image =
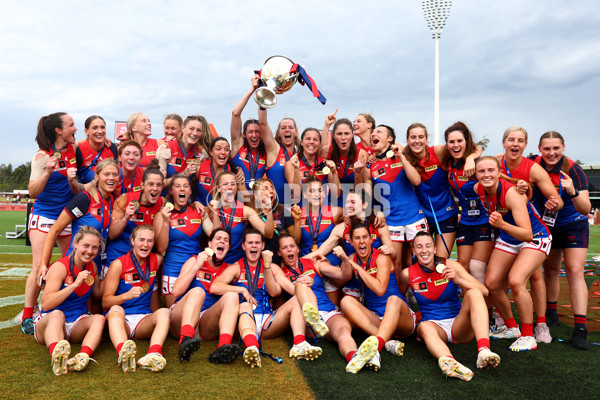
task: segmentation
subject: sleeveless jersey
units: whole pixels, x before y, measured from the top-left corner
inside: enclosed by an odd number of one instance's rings
[[[300,255],[303,256],[309,254],[311,251],[311,247],[313,244],[313,238],[310,225],[317,230],[313,231],[317,234],[316,241],[317,245],[320,246],[328,239],[335,226],[334,216],[331,206],[327,205],[321,205],[321,219],[319,222],[319,214],[310,214],[306,207],[302,207],[301,232]],[[326,255],[327,258],[332,265],[337,266],[341,264],[341,260],[331,252]]]
[[[413,290],[416,299],[422,316],[422,321],[435,320],[442,320],[456,317],[459,313],[461,308],[461,303],[458,294],[457,285],[451,280],[444,278],[435,270],[431,271],[417,263],[415,263],[408,268],[410,286]],[[446,262],[444,259],[444,266]]]
[[[202,156],[197,151],[196,145],[195,144],[191,150],[186,150],[184,145],[179,142],[179,140],[174,140],[166,143],[170,149],[171,153],[171,157],[167,166],[167,178],[185,171],[189,163],[195,162]]]
[[[495,196],[487,196],[482,185],[478,185],[478,195],[487,212],[490,213],[497,210],[503,217],[504,221],[512,225],[516,225],[512,212],[506,205],[505,197],[508,190],[515,185],[503,179],[499,179],[497,192]],[[529,201],[526,205],[534,238],[549,237],[549,229],[541,219],[539,215]],[[521,244],[523,242],[514,238],[503,230],[500,230],[500,238],[506,242],[513,245]]]
[[[459,204],[461,208],[460,224],[470,226],[488,223],[489,219],[487,214],[481,203],[477,194],[473,189],[477,181],[475,177],[468,177],[464,175],[464,161],[456,163],[450,160],[448,176],[448,181],[453,192],[459,200]]]
[[[205,311],[214,305],[221,297],[210,293],[210,288],[214,279],[224,271],[227,266],[227,264],[223,262],[221,266],[216,268],[216,269],[211,266],[209,261],[206,261],[197,272],[196,275],[190,284],[186,293],[192,288],[199,287],[205,291],[205,299],[201,311]],[[179,301],[185,294],[185,293],[176,300]],[[197,255],[192,257],[195,261],[197,259]]]
[[[148,138],[146,144],[142,146],[143,150],[142,157],[140,164],[141,167],[145,168],[149,165],[152,160],[156,158],[156,154],[158,147],[158,141],[152,138]]]
[[[109,147],[103,145],[100,152],[96,152],[91,146],[88,139],[85,141],[80,143],[76,151],[77,169],[77,175],[79,179],[79,182],[84,184],[92,181],[95,177],[96,165],[101,161],[105,159],[111,159],[118,160],[118,152],[117,147],[113,142]]]
[[[236,200],[236,205],[235,209],[229,208],[219,208],[219,216],[222,226],[230,235],[230,248],[223,261],[228,264],[232,264],[244,256],[244,252],[242,248],[242,238],[247,225],[244,216],[244,204]]]
[[[88,300],[92,292],[93,283],[89,285],[82,281],[82,284],[69,295],[61,304],[54,308],[49,310],[41,310],[42,314],[51,312],[55,310],[59,310],[63,312],[66,322],[72,322],[82,315],[88,313]],[[83,270],[74,265],[74,275],[71,274],[70,267],[70,256],[65,256],[50,266],[50,268],[66,268],[67,274],[59,290],[62,290],[73,283],[76,279],[78,274]],[[88,262],[83,269],[89,271],[94,278],[95,276],[93,262]]]
[[[398,158],[395,157],[390,159],[379,159],[370,166],[370,170],[373,184],[374,203],[382,208],[389,226],[402,226],[411,224],[423,218],[423,213],[413,186],[407,177],[402,164]]]
[[[192,207],[187,205],[178,211],[173,209],[170,216],[169,237],[169,243],[165,255],[163,267],[163,275],[173,277],[178,276],[184,263],[191,257],[198,254],[201,250],[200,245],[200,237],[202,233],[202,216]]]
[[[427,150],[429,157],[428,161],[426,156],[419,162],[421,169],[421,184],[415,188],[417,196],[425,215],[430,222],[434,222],[434,217],[432,209],[433,204],[433,210],[438,221],[448,220],[457,214],[457,208],[452,195],[448,179],[448,172],[443,169],[433,147],[428,145]]]
[[[68,182],[67,173],[67,168],[76,168],[76,157],[73,145],[69,144],[65,150],[61,152],[61,158],[57,161],[56,168],[50,176],[42,192],[37,196],[33,207],[32,214],[42,216],[51,219],[56,220],[68,202],[73,198],[74,194],[71,189]],[[54,153],[51,149],[49,152],[40,149],[37,153],[49,154],[51,157]]]
[[[138,192],[142,191],[142,180],[144,172],[144,168],[138,166],[135,171],[132,179],[130,180],[125,178],[121,167],[119,171],[120,177],[120,183],[114,193],[118,196],[125,193],[134,192]]]
[[[260,149],[256,152],[251,152],[244,144],[232,160],[232,162],[243,170],[246,180],[245,184],[247,190],[251,190],[250,186],[250,182],[264,177],[266,166],[266,153]]]
[[[527,158],[522,158],[522,160],[518,167],[512,170],[508,169],[504,155],[500,163],[502,173],[512,178],[525,180],[526,182],[530,183],[530,171],[532,167],[535,163],[534,161]]]
[[[218,173],[214,169],[212,165],[212,160],[203,160],[200,165],[198,172],[198,181],[196,195],[196,200],[205,206],[207,206],[213,198],[213,194],[215,178]],[[225,172],[231,170],[230,166],[227,163],[224,167]]]
[[[130,239],[132,231],[138,226],[145,225],[153,226],[154,216],[159,212],[163,205],[163,198],[159,197],[157,201],[154,205],[143,205],[140,201],[143,192],[130,192],[126,194],[126,200],[125,207],[131,202],[135,200],[139,204],[138,209],[133,217],[127,222],[123,231],[118,237],[109,241],[107,248],[107,259],[106,264],[107,266],[119,257],[127,253],[130,249]]]
[[[320,157],[317,157],[317,162],[312,164],[305,163],[301,156],[299,159],[299,170],[301,181],[303,184],[307,177],[312,175],[317,177],[323,184],[327,184],[327,174],[324,174],[323,169],[325,166],[324,159]]]
[[[284,264],[283,265],[282,270],[286,277],[293,283],[297,280],[298,277],[303,275],[308,276],[313,279],[313,284],[311,288],[317,299],[318,310],[321,311],[327,312],[336,310],[336,306],[331,301],[327,295],[324,288],[323,279],[310,259],[299,259],[297,268],[291,268]]]
[[[149,279],[145,280],[137,270],[132,259],[135,256],[130,252],[118,258],[122,264],[122,270],[119,285],[115,294],[117,296],[127,292],[133,287],[142,286],[145,281],[150,289],[136,298],[124,301],[121,305],[126,314],[147,314],[152,313],[150,306],[157,271],[159,266],[156,253],[152,253],[148,256],[150,271],[147,270],[147,262],[140,263],[140,268],[143,274],[149,274]]]
[[[266,169],[266,177],[270,179],[273,182],[278,199],[279,204],[287,204],[289,201],[289,192],[287,199],[285,195],[286,180],[284,170],[285,163],[287,162],[292,155],[296,153],[295,150],[291,155],[287,152],[281,144],[279,150],[279,151],[276,159],[272,166]]]
[[[269,302],[269,298],[267,290],[264,284],[264,267],[262,257],[257,266],[252,266],[248,265],[248,274],[246,270],[245,256],[243,258],[237,261],[240,271],[240,276],[232,283],[236,286],[245,287],[256,300],[258,305],[254,311],[255,314],[269,314],[273,311]],[[246,301],[240,294],[240,302]],[[257,269],[259,274],[258,278],[256,277]],[[251,281],[247,282],[249,278]]]
[[[368,156],[370,156],[374,154],[372,148],[373,147],[366,147],[363,143],[362,141],[361,141],[356,144],[357,146],[357,154],[360,153],[360,150],[364,150],[367,152]]]

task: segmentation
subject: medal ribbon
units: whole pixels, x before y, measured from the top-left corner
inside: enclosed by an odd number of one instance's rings
[[[318,156],[315,156],[315,164],[313,168],[304,155],[303,154],[301,159],[307,168],[308,167],[310,171],[316,174],[316,170],[317,171],[319,165],[318,162]]]
[[[280,144],[281,149],[282,148],[284,155],[286,159],[286,161],[289,161],[291,156],[290,155],[287,150],[286,147]],[[296,152],[294,147],[294,149],[293,153],[292,151],[292,157]]]
[[[176,141],[178,142],[180,149],[185,157],[188,158],[198,158],[197,153],[197,149],[195,145],[194,144],[192,148],[193,152],[193,154],[194,155],[190,156],[188,151],[185,148],[185,147],[180,140]]]
[[[244,261],[245,273],[246,278],[249,292],[254,298],[258,288],[258,284],[260,276],[261,264],[262,264],[260,259],[257,265],[255,271],[254,278],[253,276],[246,258],[245,256],[243,260]]]
[[[122,169],[123,168],[119,169],[121,181],[121,184],[122,194],[129,192],[127,191],[125,186],[124,183],[125,182],[124,179]],[[137,172],[137,167],[136,169],[133,176],[129,190],[129,191],[133,191],[133,189]]]
[[[301,259],[298,260],[298,265],[300,272],[299,272],[292,267],[288,266],[286,267],[295,275],[293,276],[299,277],[303,272],[303,267]]]
[[[105,143],[103,143],[102,147],[98,153],[96,155],[92,161],[91,164],[85,167],[80,171],[77,172],[77,176],[80,176],[85,172],[96,165],[100,156],[103,151],[105,147]]]
[[[323,209],[319,208],[319,212],[315,226],[313,226],[313,221],[312,214],[309,207],[308,213],[309,215],[309,225],[308,223],[310,233],[313,240],[313,244],[317,244],[317,238],[319,234],[319,229],[321,224],[322,214],[322,210]]]
[[[261,157],[261,153],[260,150],[257,150],[257,156],[255,160],[253,160],[252,152],[249,148],[248,154],[249,172],[251,180],[256,180],[256,175],[258,168],[259,162]]]
[[[230,209],[231,210],[230,214],[227,218],[227,220],[226,220],[224,215],[225,213],[223,208],[221,206],[219,209],[219,216],[221,223],[222,227],[229,233],[231,233],[231,230],[233,226],[233,223],[237,206],[237,202],[235,201],[233,205]]]
[[[130,251],[130,257],[138,274],[145,282],[149,283],[150,279],[150,275],[151,271],[150,262],[149,258],[146,259],[145,267],[143,271],[133,251]]]

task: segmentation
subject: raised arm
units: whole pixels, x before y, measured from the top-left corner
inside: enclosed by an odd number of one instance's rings
[[[241,115],[250,98],[254,92],[258,87],[258,82],[259,78],[257,74],[252,77],[252,84],[251,88],[238,102],[234,107],[232,111],[231,127],[230,127],[232,150],[231,154],[236,154],[243,145],[242,126],[242,122]]]

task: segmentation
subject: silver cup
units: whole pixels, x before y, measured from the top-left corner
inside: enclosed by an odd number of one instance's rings
[[[273,56],[268,58],[265,62],[261,72],[261,80],[264,85],[257,89],[254,94],[254,99],[259,106],[266,109],[272,108],[276,105],[277,101],[276,95],[285,93],[292,87],[297,80],[299,73],[294,73],[290,74],[290,69],[295,63],[285,56]]]

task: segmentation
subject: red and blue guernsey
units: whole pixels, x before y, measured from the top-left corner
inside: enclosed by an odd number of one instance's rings
[[[125,178],[121,167],[119,171],[120,177],[120,184],[115,191],[115,194],[118,196],[125,193],[134,192],[138,192],[142,191],[142,181],[144,173],[144,168],[138,166],[131,180]]]
[[[349,224],[345,224],[343,235],[344,241],[343,246],[346,254],[349,255],[356,253],[355,249],[350,243],[350,230],[351,226]],[[369,224],[369,230],[372,242],[371,245],[373,248],[378,249],[382,244],[378,229],[374,228],[372,224]]]
[[[558,213],[554,226],[563,226],[576,221],[587,219],[587,217],[577,212],[572,200],[567,192],[562,189],[561,178],[562,165],[565,159],[564,155],[561,159],[552,169],[548,170],[546,165],[542,157],[536,156],[534,161],[540,164],[548,173],[564,203],[563,207]],[[566,158],[569,167],[568,176],[572,179],[574,188],[578,190],[588,190],[588,184],[586,176],[582,168],[571,159]],[[545,209],[544,205],[547,200],[538,188],[534,188],[533,198],[534,205],[541,215]]]
[[[328,297],[324,288],[323,279],[310,259],[299,259],[298,264],[296,268],[290,267],[284,264],[282,270],[286,277],[288,277],[293,284],[300,276],[308,276],[313,279],[313,284],[311,288],[317,299],[318,310],[325,312],[333,311],[337,309]]]
[[[302,207],[301,232],[300,255],[304,256],[317,249],[311,249],[314,245],[321,246],[329,237],[335,226],[333,211],[330,205],[322,205],[317,214],[312,214],[306,207]],[[333,266],[337,266],[341,264],[340,259],[331,252],[325,256]]]
[[[97,200],[91,195],[89,191],[85,191],[78,194],[68,203],[64,210],[69,214],[72,219],[72,233],[70,246],[65,255],[71,254],[73,241],[75,235],[82,227],[87,226],[95,228],[100,234],[104,244],[108,237],[108,232],[111,220],[111,216],[115,198],[112,193],[108,200],[104,199],[97,188],[92,188],[96,193]],[[102,255],[100,251],[94,260],[97,266],[102,265]]]
[[[122,270],[119,285],[115,294],[117,296],[127,292],[134,287],[146,287],[146,291],[136,298],[124,301],[121,305],[126,314],[147,314],[152,313],[150,307],[153,290],[157,272],[159,266],[158,263],[157,254],[151,253],[143,264],[139,264],[132,252],[129,253],[119,258],[122,265]]]
[[[200,239],[202,232],[202,216],[197,212],[195,208],[187,205],[180,210],[173,209],[170,216],[169,237],[169,243],[165,255],[163,267],[163,275],[176,278],[179,274],[184,263],[191,257],[198,254],[201,250],[200,245]]]
[[[93,283],[89,285],[84,282],[69,295],[61,304],[54,308],[49,310],[41,310],[42,315],[56,310],[62,311],[65,317],[65,322],[73,322],[82,315],[88,313],[88,300],[92,292]],[[67,275],[61,285],[60,290],[61,290],[74,283],[78,275],[82,270],[74,264],[73,256],[65,256],[50,266],[50,268],[66,268]],[[92,261],[85,265],[84,269],[90,272],[91,276],[95,278],[94,266]]]
[[[266,177],[270,179],[273,182],[278,199],[279,204],[287,204],[285,194],[285,186],[287,182],[285,178],[284,169],[285,164],[296,152],[294,151],[290,154],[284,146],[280,145],[280,148],[276,159],[273,165],[266,169]]]
[[[460,224],[470,226],[485,224],[489,222],[488,216],[477,194],[474,190],[474,186],[478,182],[474,176],[470,177],[464,175],[464,161],[456,162],[450,161],[449,168],[448,180],[451,188],[456,196],[459,200],[459,204],[462,210],[460,220]]]
[[[211,286],[214,279],[224,271],[227,266],[224,262],[219,267],[215,268],[212,267],[209,261],[206,261],[197,272],[196,275],[190,284],[186,293],[191,289],[197,287],[202,288],[205,292],[205,299],[201,311],[205,311],[214,305],[221,297],[210,293]],[[178,302],[185,294],[178,297],[177,300]],[[195,261],[197,259],[197,255],[192,257]]]
[[[236,200],[235,207],[225,208],[223,207],[219,208],[219,216],[222,227],[230,234],[230,249],[224,259],[225,263],[232,264],[244,256],[244,251],[242,248],[242,239],[246,226],[244,215],[244,204]]]
[[[250,183],[256,180],[264,177],[266,166],[266,152],[260,148],[256,151],[249,151],[247,147],[244,144],[232,160],[234,164],[242,169],[244,173],[246,181],[245,183],[247,190],[251,190]]]
[[[454,318],[459,314],[461,307],[461,303],[458,294],[458,287],[453,281],[443,277],[441,274],[434,270],[433,271],[417,263],[409,266],[409,283],[412,288],[422,316],[422,321],[435,320],[442,320]],[[446,265],[446,260],[443,260],[443,264]]]
[[[196,201],[198,201],[205,206],[207,206],[213,198],[213,194],[215,178],[218,174],[215,170],[213,164],[213,160],[203,160],[200,165],[198,172],[198,181],[196,195]],[[224,171],[231,171],[230,167],[227,163],[224,167]]]
[[[482,185],[478,185],[478,195],[486,210],[490,214],[495,211],[499,212],[503,217],[504,221],[512,225],[516,225],[512,212],[506,205],[505,197],[508,190],[515,185],[503,179],[499,179],[497,193],[491,197],[486,194]],[[550,233],[548,228],[530,202],[527,202],[527,208],[533,234],[533,238],[542,238],[549,237]],[[518,245],[523,242],[514,238],[503,230],[500,230],[500,239],[512,245]]]
[[[373,147],[366,147],[361,140],[360,142],[356,144],[357,148],[357,154],[360,153],[361,150],[365,150],[367,152],[368,156],[370,156],[374,154],[372,148]]]
[[[389,226],[403,226],[411,224],[423,218],[423,212],[420,205],[412,184],[408,179],[404,170],[402,162],[398,158],[394,157],[392,158],[377,159],[370,167],[370,171],[373,184],[373,189],[374,203],[382,208]]]
[[[123,231],[118,237],[109,241],[107,248],[107,256],[106,265],[108,266],[116,259],[127,253],[130,249],[130,240],[131,234],[136,227],[142,225],[147,225],[152,226],[154,221],[154,216],[159,212],[163,205],[163,198],[159,197],[156,203],[152,205],[145,205],[141,203],[141,192],[130,192],[126,194],[125,207],[133,201],[138,205],[136,212],[127,222]]]
[[[146,144],[142,146],[143,150],[142,157],[140,164],[141,167],[145,168],[149,165],[152,160],[156,158],[156,155],[158,147],[158,141],[152,138],[148,138]]]
[[[327,177],[328,175],[323,172],[323,169],[326,165],[323,158],[317,156],[316,162],[312,164],[303,156],[299,160],[299,170],[301,181],[303,184],[307,177],[312,175],[317,177],[323,184],[327,184]]]
[[[36,198],[32,212],[33,214],[56,220],[68,202],[73,198],[74,194],[71,189],[68,182],[67,173],[67,168],[76,168],[76,155],[73,147],[70,143],[65,150],[60,152],[61,158],[57,161],[56,168],[50,176],[43,190]],[[38,150],[38,152],[52,156],[55,152],[50,151]]]
[[[428,145],[427,149],[428,155],[419,162],[421,169],[421,184],[415,188],[417,196],[428,221],[431,225],[435,224],[434,214],[438,221],[445,221],[455,216],[458,211],[452,195],[448,179],[448,172],[443,169],[433,147]]]
[[[259,261],[257,266],[250,266],[245,256],[243,258],[237,261],[240,271],[240,275],[233,284],[236,286],[245,287],[256,300],[257,306],[253,313],[258,314],[269,314],[273,312],[272,308],[269,302],[269,298],[267,290],[264,284],[264,267],[262,257]],[[240,294],[240,302],[246,301]]]
[[[393,270],[390,274],[388,285],[384,294],[381,297],[371,290],[368,286],[361,282],[361,286],[364,294],[365,304],[368,309],[372,311],[380,317],[384,316],[387,300],[389,297],[394,295],[406,302],[405,298],[401,293],[397,284],[396,276]],[[376,278],[378,269],[377,266],[376,261],[380,254],[379,250],[375,249],[372,249],[366,263],[364,265],[355,253],[352,257],[352,260],[359,265],[372,277]]]
[[[87,183],[92,181],[95,177],[96,165],[101,161],[105,159],[111,159],[118,160],[118,153],[117,146],[113,143],[109,146],[103,145],[99,152],[96,152],[91,146],[88,140],[80,143],[76,151],[77,170],[77,174],[80,183]]]
[[[527,158],[522,158],[521,162],[517,168],[510,170],[507,165],[504,155],[500,163],[501,167],[501,172],[507,176],[513,178],[517,179],[521,179],[529,183],[530,181],[530,172],[532,167],[535,163],[534,161]]]
[[[174,140],[166,143],[170,149],[171,153],[171,157],[167,166],[167,177],[182,173],[186,169],[188,164],[196,161],[201,156],[198,152],[197,147],[194,145],[190,151],[186,150],[185,146],[178,140]]]

